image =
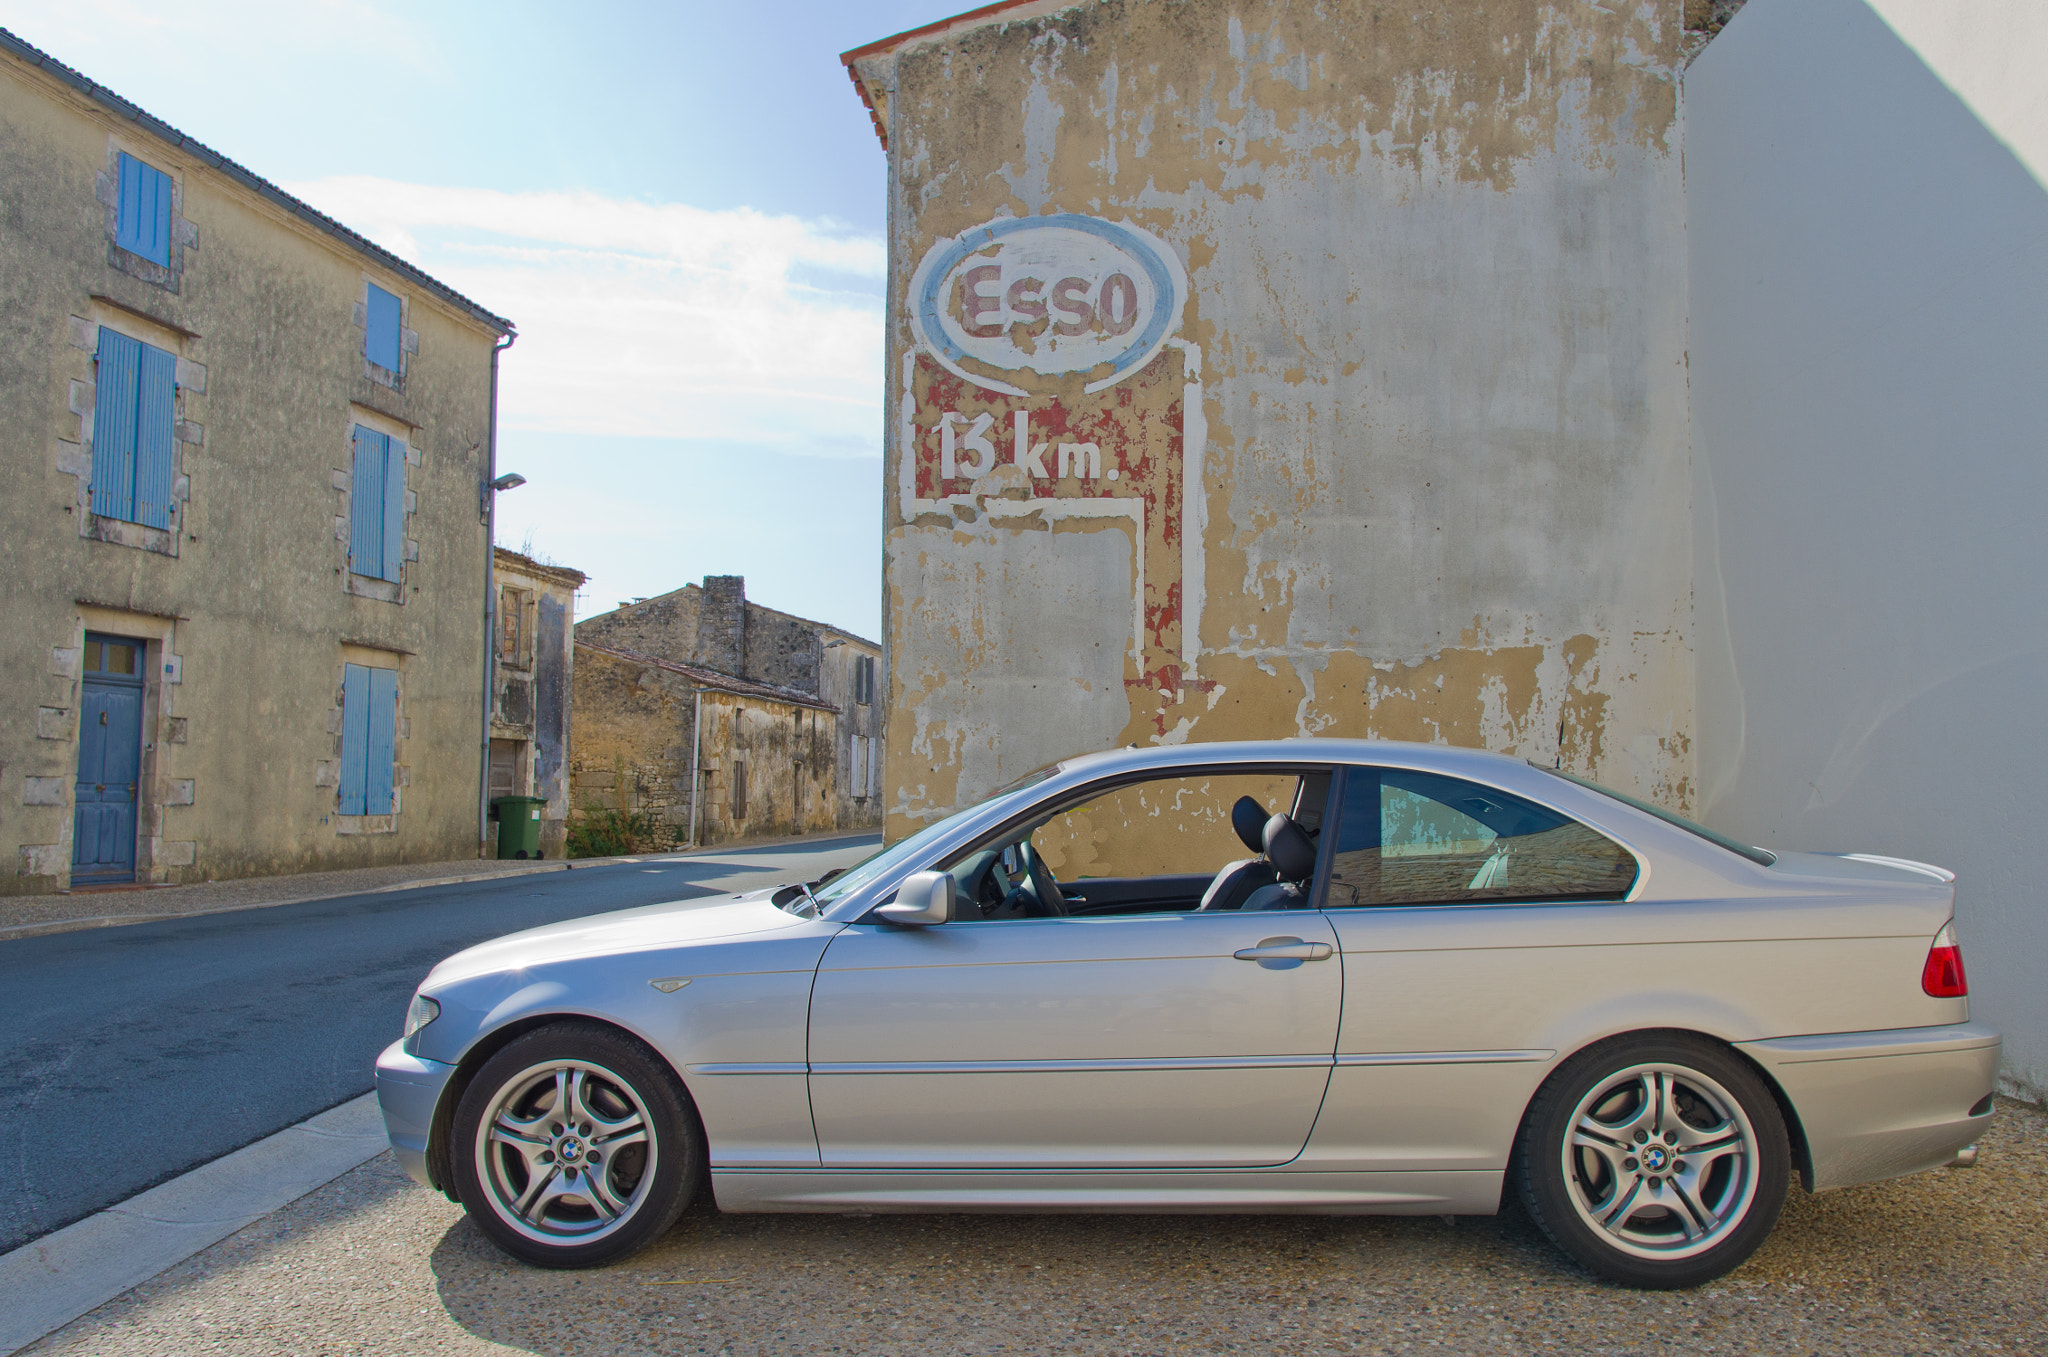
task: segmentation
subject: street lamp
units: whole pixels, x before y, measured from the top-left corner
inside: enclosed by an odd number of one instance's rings
[[[494,491],[506,491],[523,485],[527,482],[524,477],[516,473],[507,473],[489,482],[490,489]]]

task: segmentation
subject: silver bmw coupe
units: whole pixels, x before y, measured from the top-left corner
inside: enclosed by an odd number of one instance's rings
[[[1043,1211],[1493,1214],[1511,1192],[1561,1249],[1594,1273],[1638,1287],[1691,1287],[1735,1268],[1774,1226],[1793,1174],[1818,1191],[1967,1162],[1990,1119],[2000,1036],[1971,1020],[1948,871],[1879,855],[1772,854],[1554,770],[1479,751],[1374,742],[1306,740],[1121,750],[1053,765],[819,883],[628,910],[518,933],[459,953],[432,969],[376,1072],[395,1154],[413,1177],[450,1195],[507,1253],[544,1267],[604,1264],[659,1238],[705,1188],[723,1211]]]

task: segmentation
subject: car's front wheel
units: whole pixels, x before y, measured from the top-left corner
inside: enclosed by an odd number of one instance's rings
[[[548,1267],[584,1267],[612,1262],[650,1243],[668,1230],[689,1203],[703,1163],[702,1138],[686,1094],[660,1057],[623,1032],[591,1022],[565,1021],[524,1033],[492,1056],[469,1083],[455,1113],[450,1150],[458,1194],[473,1220],[502,1249],[525,1262]]]
[[[1532,1104],[1518,1140],[1515,1174],[1522,1203],[1551,1239],[1587,1269],[1628,1286],[1661,1289],[1692,1287],[1726,1274],[1753,1253],[1777,1221],[1790,1183],[1790,1148],[1782,1114],[1762,1080],[1731,1051],[1686,1034],[1644,1034],[1615,1038],[1582,1051],[1551,1077]]]

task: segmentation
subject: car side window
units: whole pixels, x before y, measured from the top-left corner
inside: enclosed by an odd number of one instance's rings
[[[992,836],[949,864],[959,890],[962,919],[989,921],[1062,915],[1112,915],[1200,910],[1219,874],[1262,857],[1234,821],[1245,821],[1255,831],[1277,813],[1308,820],[1302,831],[1312,836],[1322,820],[1331,775],[1324,769],[1198,770],[1108,785],[1049,811],[1043,817]],[[1306,905],[1309,884],[1304,880],[1295,892]],[[1240,801],[1252,802],[1254,810],[1237,813]]]
[[[1639,869],[1633,854],[1600,833],[1560,813],[1497,790],[1443,775],[1389,768],[1347,768],[1326,903],[1330,907],[1622,899],[1629,893]]]

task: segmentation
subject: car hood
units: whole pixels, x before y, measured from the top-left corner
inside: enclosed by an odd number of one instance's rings
[[[530,969],[551,962],[761,936],[817,925],[778,908],[771,900],[779,886],[742,893],[661,903],[568,920],[506,935],[456,953],[433,968],[422,988],[448,984],[484,974]]]

